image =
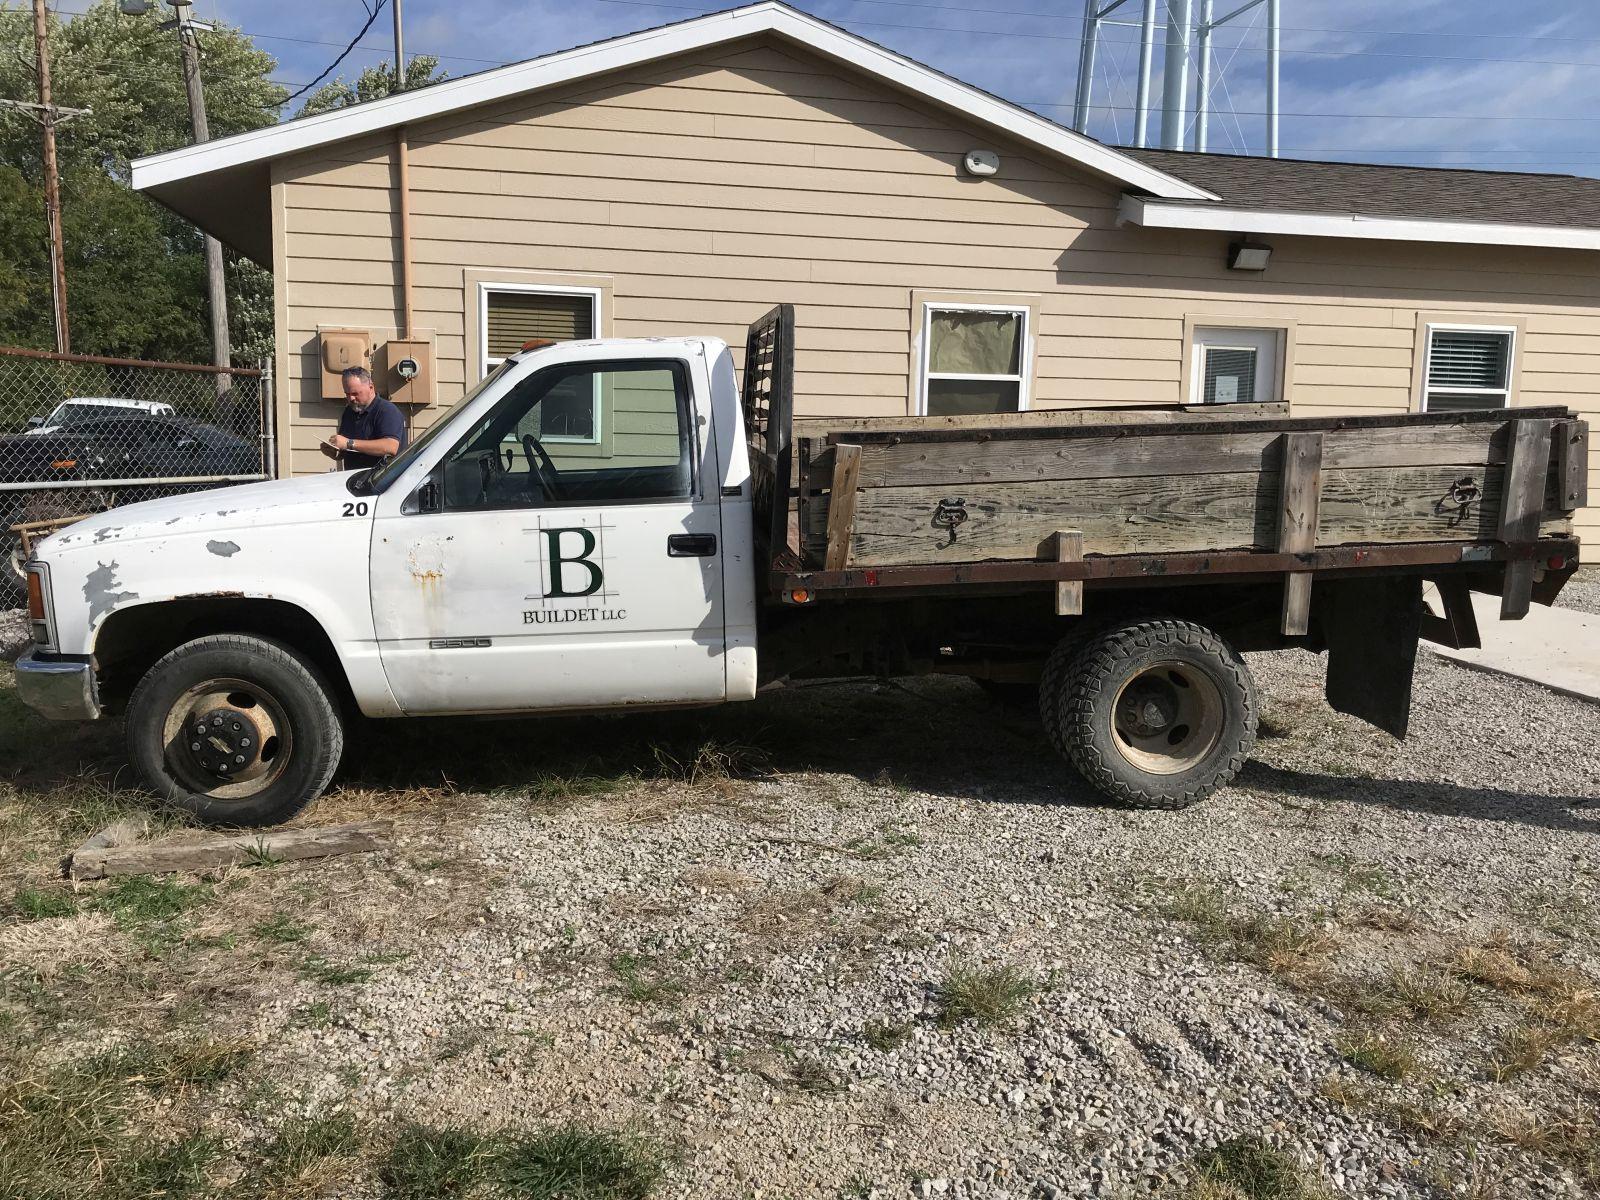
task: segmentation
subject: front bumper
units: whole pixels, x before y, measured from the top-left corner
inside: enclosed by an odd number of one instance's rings
[[[47,718],[58,720],[91,720],[101,717],[101,709],[97,699],[93,666],[87,661],[40,659],[36,650],[31,649],[15,663],[17,694],[28,706]]]

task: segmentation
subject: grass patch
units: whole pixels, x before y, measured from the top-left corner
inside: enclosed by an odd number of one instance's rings
[[[1040,989],[1038,983],[1016,968],[1009,965],[987,968],[964,964],[952,965],[936,992],[939,1006],[938,1023],[946,1029],[970,1021],[982,1027],[1000,1027],[1009,1024],[1021,1014],[1027,1003]]]
[[[442,1200],[470,1195],[488,1183],[495,1171],[499,1149],[494,1139],[470,1130],[455,1128],[434,1129],[414,1124],[400,1129],[379,1170],[379,1178],[386,1196],[396,1200]]]
[[[348,1172],[362,1146],[362,1132],[350,1114],[337,1113],[295,1118],[285,1122],[257,1152],[258,1160],[252,1173],[253,1191],[275,1197],[321,1195],[336,1180]]]
[[[254,931],[256,936],[264,940],[284,944],[296,943],[306,940],[313,931],[310,926],[297,922],[286,914],[276,913],[269,919],[256,925]]]
[[[896,1022],[883,1021],[867,1023],[863,1028],[862,1037],[871,1048],[880,1052],[889,1052],[905,1044],[911,1037],[913,1028],[911,1022]]]
[[[1384,1037],[1380,1034],[1364,1033],[1340,1040],[1339,1053],[1351,1064],[1386,1079],[1398,1081],[1418,1075],[1421,1065],[1412,1047],[1404,1041]]]
[[[502,1149],[496,1175],[506,1194],[528,1200],[646,1200],[657,1187],[665,1173],[666,1157],[659,1145],[637,1136],[570,1125],[518,1139]]]
[[[0,1180],[6,1196],[32,1200],[72,1200],[89,1195],[99,1200],[142,1200],[148,1196],[184,1197],[216,1194],[207,1173],[222,1149],[214,1137],[172,1126],[170,1112],[154,1127],[146,1115],[154,1109],[150,1099],[170,1100],[190,1088],[208,1086],[227,1076],[253,1052],[245,1043],[208,1040],[193,1042],[137,1043],[103,1054],[55,1066],[17,1058],[6,1060],[0,1084]]]
[[[1329,1193],[1293,1156],[1254,1137],[1242,1137],[1227,1141],[1195,1158],[1187,1188],[1182,1194],[1186,1200],[1327,1200]]]
[[[674,975],[669,967],[661,965],[655,957],[649,955],[617,954],[610,961],[610,968],[615,979],[617,992],[634,1003],[643,1004],[676,1004],[688,990]]]
[[[71,916],[77,912],[77,903],[70,893],[62,891],[50,891],[33,888],[18,888],[9,907],[8,915],[27,921],[57,918]]]
[[[1474,998],[1471,989],[1455,974],[1432,967],[1396,969],[1354,1007],[1375,1015],[1390,1015],[1437,1023],[1449,1021],[1466,1013],[1473,1006]]]

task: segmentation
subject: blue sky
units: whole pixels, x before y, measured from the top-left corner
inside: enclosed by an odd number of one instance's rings
[[[1600,4],[1585,0],[1283,0],[1282,143],[1284,155],[1600,175]],[[1081,27],[1081,0],[1064,0],[1053,9],[1042,0],[798,0],[798,6],[903,53],[1056,119],[1070,122]],[[725,7],[675,0],[404,0],[407,53],[437,53],[452,76]],[[366,19],[359,0],[197,0],[196,15],[219,17],[245,29],[281,61],[277,79],[296,86],[315,78]],[[1210,149],[1260,151],[1264,140],[1264,6],[1216,35],[1220,71]],[[1138,29],[1107,28],[1096,78],[1096,117],[1090,132],[1109,141],[1130,141]],[[390,53],[392,23],[387,7],[340,72],[349,76]],[[1140,0],[1130,0],[1116,16],[1136,21]],[[1218,14],[1235,7],[1235,0],[1216,0]]]

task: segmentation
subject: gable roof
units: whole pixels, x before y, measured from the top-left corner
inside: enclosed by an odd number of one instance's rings
[[[369,102],[135,160],[131,183],[258,261],[270,255],[270,233],[263,226],[267,216],[268,164],[274,159],[597,75],[763,34],[785,37],[809,50],[1118,183],[1164,199],[1214,201],[1211,192],[1120,151],[776,0],[759,2],[472,74]]]
[[[1146,197],[1125,197],[1121,211],[1127,220],[1153,227],[1208,229],[1239,233],[1275,233],[1391,240],[1441,241],[1497,245],[1600,248],[1600,180],[1575,176],[1268,158],[1150,149],[1127,149],[1126,155],[1212,192],[1216,200],[1197,204]]]

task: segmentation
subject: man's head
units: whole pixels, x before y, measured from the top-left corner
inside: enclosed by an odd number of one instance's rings
[[[358,411],[364,411],[371,405],[376,395],[375,386],[370,372],[365,367],[349,367],[342,372],[343,391],[350,405]]]

